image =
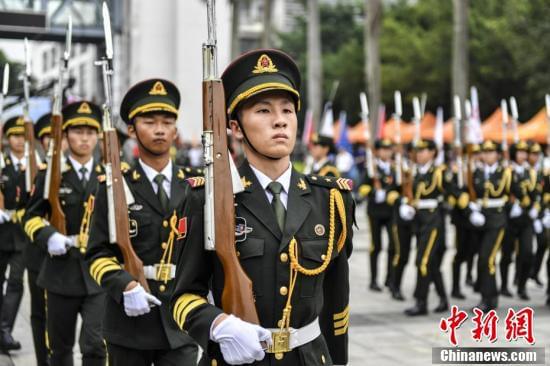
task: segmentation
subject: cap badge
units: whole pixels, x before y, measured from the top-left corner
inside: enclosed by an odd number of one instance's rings
[[[84,102],[83,102],[80,106],[77,111],[77,113],[84,114],[91,114],[92,112],[90,107],[88,103]]]
[[[274,64],[269,56],[265,54],[262,54],[259,58],[255,67],[253,71],[254,74],[259,74],[268,72],[269,73],[279,72],[278,71],[278,70]]]
[[[167,95],[167,92],[162,82],[157,80],[149,92],[149,95]]]
[[[16,126],[20,126],[24,125],[24,117],[20,117],[18,118],[17,119],[15,124]]]

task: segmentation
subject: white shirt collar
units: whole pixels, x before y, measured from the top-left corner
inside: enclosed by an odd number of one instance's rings
[[[313,170],[316,171],[320,170],[323,166],[323,165],[329,161],[328,157],[325,157],[320,160],[315,162],[314,162],[313,166]]]
[[[278,177],[275,181],[279,182],[283,187],[284,192],[288,194],[289,190],[292,170],[292,164],[289,164],[289,166],[285,172]],[[250,166],[263,189],[267,191],[267,187],[273,180],[250,164]]]
[[[93,168],[93,158],[91,157],[87,163],[83,164],[82,164],[75,159],[69,154],[68,157],[79,178],[82,179],[80,169],[83,167],[87,168],[86,169],[86,179],[89,179],[91,172]]]
[[[389,173],[391,166],[389,161],[384,161],[380,159],[377,159],[377,163],[380,168],[387,174]]]
[[[9,156],[10,154],[10,158],[15,168],[19,162],[20,163],[23,167],[26,166],[26,158],[24,157],[20,158],[22,159],[17,158],[10,150]]]
[[[158,174],[162,174],[166,177],[164,183],[171,183],[172,177],[172,161],[170,160],[163,170],[159,172],[145,163],[142,159],[139,159],[139,163],[140,163],[143,170],[146,175],[148,180],[152,183],[154,183],[154,179]]]
[[[429,162],[423,165],[419,165],[418,168],[419,173],[422,174],[426,174],[428,172],[432,165],[432,161]]]
[[[485,164],[485,171],[490,174],[494,173],[496,170],[498,166],[498,164],[496,161],[494,164],[490,165]]]

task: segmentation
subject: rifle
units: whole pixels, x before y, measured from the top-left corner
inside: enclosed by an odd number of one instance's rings
[[[404,174],[403,169],[403,149],[401,132],[402,100],[400,91],[394,91],[394,97],[395,109],[394,118],[397,124],[396,133],[396,144],[397,146],[395,160],[397,169],[396,170],[396,183],[401,186],[402,195],[407,198],[408,202],[412,202],[413,198],[411,172],[410,168]]]
[[[501,146],[503,157],[503,162],[505,166],[508,166],[509,160],[510,159],[508,145],[507,137],[508,121],[509,123],[508,116],[508,110],[506,100],[502,98],[501,102],[502,122],[502,135]]]
[[[374,165],[372,146],[372,138],[370,129],[369,116],[367,97],[365,92],[360,92],[361,117],[366,125],[366,129],[365,133],[366,141],[365,145],[366,153],[366,158],[365,167],[366,167],[368,176],[373,180],[373,185],[377,190],[381,188],[381,184],[379,179],[378,172]]]
[[[547,151],[550,150],[550,94],[546,94],[545,97],[546,114],[547,118]]]
[[[254,302],[252,283],[242,268],[236,253],[235,244],[235,231],[234,192],[236,188],[235,175],[231,173],[236,170],[229,155],[227,144],[226,110],[223,84],[217,73],[217,63],[215,7],[215,0],[207,0],[208,41],[202,46],[203,66],[203,133],[202,137],[205,163],[205,249],[210,250],[214,249],[223,267],[224,275],[224,287],[222,295],[222,307],[225,312],[233,314],[248,322],[259,324],[259,320]],[[227,183],[229,179],[233,180],[233,188]]]
[[[467,156],[466,177],[466,183],[470,200],[474,201],[478,198],[475,190],[473,177],[474,167],[475,162],[473,160],[473,141],[466,140],[466,152]],[[469,122],[468,126],[472,125],[471,124],[471,120],[473,117],[473,111],[471,102],[467,99],[465,102],[465,112],[466,118]]]
[[[103,106],[103,124],[104,164],[106,180],[108,211],[108,223],[110,243],[118,245],[123,257],[125,270],[131,275],[143,286],[146,291],[151,292],[144,274],[143,263],[133,249],[129,235],[129,221],[126,194],[127,188],[120,168],[120,151],[117,133],[111,118],[111,78],[113,74],[112,62],[113,56],[113,48],[109,10],[105,1],[102,11],[105,39],[105,56],[100,60],[95,62],[95,65],[101,67],[103,80],[105,99]]]
[[[516,145],[519,141],[518,124],[518,119],[519,117],[517,103],[515,97],[511,96],[509,101],[510,105],[510,110],[512,117],[512,122],[511,120],[512,126],[513,140]]]
[[[46,173],[44,196],[49,202],[51,209],[49,220],[51,224],[55,227],[57,231],[65,235],[66,229],[65,215],[61,206],[59,198],[59,190],[61,182],[61,165],[62,153],[61,149],[62,139],[62,129],[63,119],[61,111],[63,95],[64,84],[68,71],[68,64],[71,52],[72,26],[72,19],[69,15],[69,19],[66,32],[66,37],[65,50],[60,64],[58,81],[54,95],[54,99],[52,111],[51,124],[52,138],[49,144],[47,156],[49,162]]]
[[[25,181],[26,191],[30,193],[37,171],[39,158],[37,158],[37,153],[35,149],[34,130],[33,123],[29,116],[30,94],[31,62],[30,49],[27,37],[24,42],[26,64],[25,71],[23,75],[24,97],[23,111],[24,121],[25,149],[25,155],[27,166],[25,172]]]
[[[3,113],[4,99],[6,96],[8,91],[9,77],[9,65],[7,62],[4,67],[3,80],[2,88],[0,96],[0,117]],[[5,165],[3,154],[2,143],[3,137],[2,133],[3,129],[3,122],[0,128],[0,173],[4,169]],[[4,195],[0,189],[0,210],[4,210],[5,208]]]
[[[464,186],[463,157],[462,152],[461,127],[461,123],[462,115],[460,99],[459,95],[455,95],[454,98],[454,148],[456,157],[457,171],[457,182],[458,188],[462,189]]]

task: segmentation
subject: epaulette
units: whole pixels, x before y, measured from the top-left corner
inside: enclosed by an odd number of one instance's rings
[[[192,188],[196,188],[201,187],[205,185],[205,178],[203,177],[192,177],[185,179]]]
[[[353,182],[351,179],[343,178],[329,177],[317,175],[306,175],[306,179],[313,185],[321,186],[329,188],[336,188],[340,190],[349,191],[353,190]]]
[[[196,176],[201,176],[204,174],[203,169],[199,168],[189,167],[185,167],[184,170],[187,175]]]
[[[124,173],[125,173],[129,171],[130,170],[130,166],[127,162],[123,161],[121,161],[120,164],[120,168],[123,174]]]

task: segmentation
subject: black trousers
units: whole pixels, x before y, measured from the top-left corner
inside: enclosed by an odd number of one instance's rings
[[[153,350],[140,350],[125,347],[111,343],[107,343],[108,357],[108,362],[109,366],[148,366],[152,365],[159,366],[192,366],[197,365],[198,347],[194,344],[189,344],[175,349]]]
[[[35,283],[38,276],[38,272],[28,270],[28,281],[31,305],[30,314],[32,332],[37,366],[48,366],[49,352],[46,339],[46,310],[45,291]]]
[[[440,298],[446,298],[443,280],[440,268],[445,250],[444,237],[444,225],[440,225],[432,227],[426,226],[417,233],[417,254],[416,258],[417,274],[417,281],[414,296],[417,301],[422,302],[426,302],[428,297],[429,287],[432,281]]]
[[[388,248],[386,280],[385,283],[388,284],[390,276],[392,259],[395,252],[395,247],[393,243],[393,239],[391,233],[391,217],[384,218],[378,217],[374,217],[370,215],[369,218],[371,237],[371,245],[369,249],[371,279],[371,283],[376,283],[378,275],[378,257],[382,249],[382,231],[385,230],[389,239]]]
[[[409,260],[412,236],[412,225],[409,223],[403,223],[396,219],[392,222],[392,235],[394,247],[394,254],[392,258],[391,275],[391,287],[396,291],[400,291],[404,269]]]
[[[467,223],[463,221],[457,221],[455,225],[455,245],[456,251],[452,265],[453,281],[452,292],[460,292],[461,276],[461,267],[463,263],[473,260],[473,258],[476,252],[476,248],[478,244],[478,232]]]
[[[12,332],[23,294],[23,278],[25,267],[23,253],[20,251],[16,251],[12,252],[0,252],[0,304],[1,308],[0,323],[0,328],[4,331],[11,333]],[[5,294],[3,292],[6,270],[9,265],[9,276],[7,279],[7,284]]]
[[[496,256],[501,248],[505,232],[505,228],[502,226],[484,228],[484,229],[481,233],[480,250],[478,260],[478,286],[483,300],[495,299],[498,295],[496,281]]]
[[[50,364],[54,366],[73,366],[73,348],[75,341],[75,334],[78,314],[81,314],[82,322],[79,340],[83,366],[104,366],[106,356],[105,345],[102,336],[102,322],[104,311],[105,293],[85,296],[66,296],[47,292],[47,321],[48,337],[51,351]]]
[[[537,248],[535,255],[533,267],[531,274],[531,278],[538,278],[539,273],[542,267],[543,259],[544,261],[544,256],[549,245],[548,243],[550,239],[549,234],[550,230],[546,229],[542,229],[544,230],[539,234],[535,234],[536,238]]]
[[[502,282],[502,288],[507,288],[508,282],[508,272],[514,251],[516,251],[516,274],[518,282],[518,292],[524,292],[527,280],[531,274],[534,259],[533,252],[533,228],[531,220],[523,218],[518,219],[511,219],[507,227],[503,244],[501,261],[500,265]]]

